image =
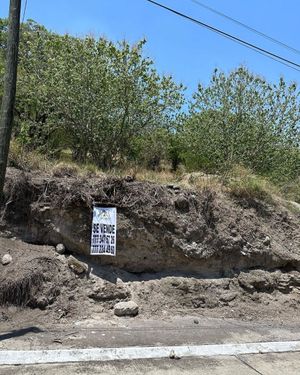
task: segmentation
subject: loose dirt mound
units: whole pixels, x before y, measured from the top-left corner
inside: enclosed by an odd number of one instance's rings
[[[5,305],[28,306],[33,308],[37,307],[42,309],[55,302],[60,293],[61,285],[61,281],[64,276],[60,263],[56,258],[52,248],[45,246],[31,246],[20,241],[0,238],[0,259],[5,254],[10,254],[12,257],[12,263],[5,265],[1,265],[0,286],[1,284],[0,295],[0,304]]]
[[[93,257],[94,261],[113,265],[124,270],[137,273],[144,272],[176,271],[193,272],[204,277],[231,276],[243,270],[258,268],[266,270],[298,270],[300,263],[300,226],[299,214],[290,212],[279,204],[270,204],[254,200],[235,200],[222,193],[217,193],[207,189],[202,191],[185,190],[173,185],[165,186],[119,178],[89,178],[41,176],[10,169],[7,176],[6,193],[6,205],[2,214],[6,227],[14,234],[31,243],[55,245],[60,242],[64,243],[68,250],[74,253],[88,255],[90,246],[90,233],[93,202],[116,206],[118,210],[118,220],[117,257]]]
[[[295,322],[300,320],[300,272],[294,271],[290,272],[254,270],[237,274],[231,278],[203,279],[191,274],[184,275],[159,273],[134,275],[109,266],[96,265],[87,262],[87,272],[79,276],[69,265],[70,255],[58,255],[53,247],[30,245],[17,240],[0,238],[0,258],[6,253],[11,253],[12,262],[4,266],[0,264],[1,275],[0,280],[0,320],[12,321],[17,325],[27,319],[30,323],[37,322],[44,324],[74,322],[84,318],[101,317],[101,319],[113,319],[113,305],[119,301],[134,300],[139,306],[141,319],[155,316],[162,317],[184,314],[193,314],[220,317],[231,317],[254,320],[277,320],[288,319]],[[22,309],[18,310],[12,308],[13,305]]]

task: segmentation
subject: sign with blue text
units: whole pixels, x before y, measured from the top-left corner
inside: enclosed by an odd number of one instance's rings
[[[91,238],[91,255],[103,255],[116,256],[116,224],[117,212],[116,208],[108,207],[98,207],[94,206],[93,211],[92,231]]]

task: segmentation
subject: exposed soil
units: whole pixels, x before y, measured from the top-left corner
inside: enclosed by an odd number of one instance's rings
[[[165,186],[119,178],[83,179],[26,174],[10,168],[5,189],[6,199],[2,212],[2,224],[0,238],[0,257],[9,252],[14,260],[6,266],[0,265],[0,321],[38,317],[45,321],[63,322],[89,317],[96,313],[111,316],[114,304],[119,301],[133,300],[139,304],[141,317],[194,313],[201,315],[247,319],[262,319],[300,321],[300,226],[299,213],[289,211],[278,202],[268,203],[252,200],[236,200],[227,195],[208,190],[200,191],[184,190],[176,186]],[[93,202],[118,207],[117,257],[89,257],[91,215]],[[68,264],[70,253],[88,265],[87,272],[78,275]],[[54,246],[58,243],[64,243],[68,252],[63,255],[56,254]]]
[[[68,265],[68,255],[58,255],[53,247],[30,245],[15,239],[0,238],[0,258],[5,253],[10,253],[13,259],[11,263],[4,266],[0,265],[1,270],[0,283],[0,299],[2,306],[0,310],[0,321],[13,321],[17,324],[27,319],[36,322],[36,316],[41,323],[65,323],[103,314],[103,321],[108,317],[112,318],[114,304],[119,301],[133,300],[140,305],[140,317],[147,318],[158,316],[165,316],[192,314],[214,317],[226,317],[250,320],[287,320],[294,323],[300,321],[300,272],[295,271],[289,272],[255,270],[238,274],[230,278],[204,279],[195,276],[161,273],[136,275],[107,266],[88,264],[89,271],[80,277]]]
[[[207,189],[202,191],[183,190],[176,186],[165,186],[119,178],[98,178],[57,177],[25,173],[11,168],[7,175],[6,194],[6,204],[2,215],[7,228],[16,236],[30,243],[54,245],[61,242],[72,252],[88,256],[90,252],[90,233],[93,203],[117,206],[118,218],[117,257],[94,257],[93,260],[105,264],[110,264],[127,271],[136,273],[170,271],[194,272],[205,277],[231,276],[237,272],[254,268],[267,269],[299,269],[300,261],[300,212],[292,213],[278,203],[270,204],[252,199],[234,199],[230,196]]]

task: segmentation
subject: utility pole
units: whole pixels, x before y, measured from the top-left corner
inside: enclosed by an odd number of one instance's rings
[[[10,0],[9,15],[8,37],[7,40],[6,63],[6,71],[4,81],[4,87],[1,107],[0,124],[0,202],[2,201],[3,195],[3,190],[5,178],[8,157],[9,147],[11,137],[13,121],[14,111],[15,95],[16,91],[17,71],[18,54],[19,36],[20,20],[21,0]]]

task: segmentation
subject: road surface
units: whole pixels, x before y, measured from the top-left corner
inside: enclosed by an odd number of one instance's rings
[[[162,358],[136,359],[132,360],[122,359],[106,361],[92,361],[87,358],[85,362],[70,363],[26,364],[22,358],[30,358],[26,354],[18,360],[19,365],[0,365],[0,374],[13,375],[41,374],[45,375],[102,374],[113,375],[132,374],[159,375],[163,374],[182,375],[206,374],[211,375],[252,375],[256,374],[271,375],[300,375],[300,355],[299,346],[295,346],[294,351],[281,353],[277,352],[281,344],[277,347],[275,341],[287,346],[287,342],[297,342],[300,346],[300,326],[283,322],[276,324],[269,322],[245,322],[244,321],[188,317],[174,317],[164,320],[157,319],[149,320],[121,318],[110,322],[97,320],[75,322],[71,325],[58,324],[57,326],[29,326],[25,324],[19,327],[7,326],[0,332],[0,358],[16,358],[20,351],[29,351],[33,355],[47,349],[53,354],[52,350],[61,351],[72,351],[79,353],[85,350],[108,350],[114,353],[114,349],[137,347],[140,354],[150,346],[159,353],[166,346],[193,347],[228,347],[232,344],[238,348],[253,347],[270,343],[269,352],[262,354],[242,354],[246,352],[233,351],[228,355],[203,356],[191,358],[184,356],[180,359]],[[11,354],[14,349],[18,351],[15,356]],[[10,357],[3,354],[10,352]]]

